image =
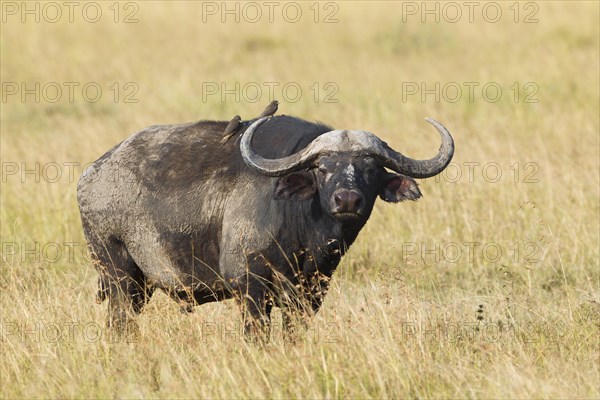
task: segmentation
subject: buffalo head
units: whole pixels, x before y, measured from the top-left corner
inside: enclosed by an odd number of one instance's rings
[[[260,156],[252,149],[252,138],[259,126],[270,118],[266,117],[257,120],[247,129],[242,138],[240,148],[243,159],[250,169],[262,175],[279,177],[275,191],[275,196],[280,199],[299,200],[307,200],[312,198],[318,193],[321,208],[339,222],[364,224],[371,212],[377,195],[387,202],[398,202],[406,200],[417,200],[421,195],[417,184],[413,178],[425,178],[435,176],[445,169],[451,160],[454,152],[454,142],[446,128],[435,120],[427,119],[438,131],[442,138],[442,144],[437,155],[429,160],[416,160],[409,158],[394,150],[372,133],[363,131],[335,130],[320,135],[301,151],[286,157],[277,159],[267,159]]]

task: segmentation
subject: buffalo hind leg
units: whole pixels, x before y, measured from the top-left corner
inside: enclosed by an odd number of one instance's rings
[[[99,248],[92,246],[92,252],[99,275],[99,287],[97,299],[99,303],[107,297],[109,301],[108,310],[107,327],[114,331],[117,335],[135,335],[138,329],[132,318],[140,312],[151,296],[153,291],[151,287],[147,286],[145,276],[133,259],[122,242],[111,238]]]

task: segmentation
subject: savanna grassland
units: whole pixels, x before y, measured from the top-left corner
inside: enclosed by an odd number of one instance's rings
[[[497,2],[502,14],[497,22],[492,8],[484,19],[480,3],[469,22],[469,9],[460,1],[461,18],[441,3],[427,3],[441,12],[421,18],[422,3],[374,2],[301,3],[301,18],[278,2],[270,22],[267,5],[258,2],[263,18],[252,24],[256,12],[238,3],[240,19],[219,13],[222,3],[159,2],[97,3],[103,16],[95,23],[76,7],[71,24],[67,7],[58,2],[63,17],[57,21],[51,8],[36,23],[34,15],[20,16],[21,3],[4,2],[1,35],[1,147],[0,398],[372,398],[599,398],[600,269],[599,265],[599,4],[595,2]],[[439,147],[439,136],[422,118],[430,116],[444,123],[456,138],[454,164],[440,177],[419,181],[424,196],[419,202],[398,204],[377,203],[373,215],[339,267],[321,312],[295,345],[284,343],[277,325],[266,347],[245,343],[239,333],[239,313],[234,301],[205,305],[186,316],[164,294],[157,293],[138,320],[140,337],[114,339],[103,330],[107,304],[95,305],[96,274],[86,254],[76,199],[76,182],[84,166],[133,133],[149,125],[256,116],[273,97],[281,102],[279,112],[327,122],[337,128],[370,130],[410,157],[429,158]]]

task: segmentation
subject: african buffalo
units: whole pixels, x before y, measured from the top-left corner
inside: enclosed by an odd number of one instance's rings
[[[284,327],[291,327],[291,317],[305,319],[319,310],[330,279],[342,257],[370,216],[377,195],[387,202],[417,200],[421,195],[414,178],[427,178],[440,173],[453,158],[454,144],[450,133],[438,122],[427,119],[441,134],[442,144],[437,155],[429,160],[413,160],[394,150],[371,132],[352,130],[334,130],[326,125],[284,115],[241,120],[237,115],[233,121],[202,121],[178,125],[153,126],[138,132],[110,150],[84,171],[79,181],[77,193],[83,227],[99,277],[98,303],[109,298],[108,326],[120,330],[128,326],[132,316],[140,312],[157,287],[186,307],[235,297],[242,306],[245,332],[268,332],[272,306],[283,307]]]

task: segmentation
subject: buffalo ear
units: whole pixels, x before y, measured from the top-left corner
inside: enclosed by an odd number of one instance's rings
[[[419,189],[416,181],[412,178],[397,174],[389,173],[384,177],[381,190],[379,195],[384,201],[396,203],[407,200],[417,201],[422,195]]]
[[[307,200],[313,197],[316,191],[312,178],[306,173],[292,173],[283,177],[278,180],[275,192],[275,199]]]

